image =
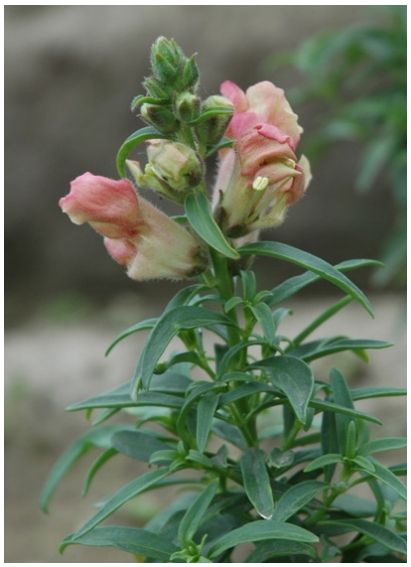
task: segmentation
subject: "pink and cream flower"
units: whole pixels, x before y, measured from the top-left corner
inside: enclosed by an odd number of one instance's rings
[[[284,220],[287,208],[301,198],[311,178],[309,162],[303,155],[298,162],[295,152],[302,130],[297,121],[298,117],[292,110],[281,89],[266,81],[257,84],[249,88],[245,93],[234,83],[227,81],[221,85],[221,93],[233,102],[235,113],[225,134],[234,140],[234,148],[220,151],[221,162],[214,190],[214,207],[215,215],[224,233],[231,238],[238,238],[254,231],[279,225]]]
[[[132,279],[141,280],[160,278],[180,279],[192,276],[202,272],[207,267],[200,241],[182,226],[178,224],[147,201],[137,195],[129,179],[115,180],[86,173],[72,181],[70,193],[59,201],[59,205],[75,224],[89,223],[103,237],[107,250],[114,259],[127,267],[127,273]]]

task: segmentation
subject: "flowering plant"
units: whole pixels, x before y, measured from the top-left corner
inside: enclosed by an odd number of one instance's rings
[[[201,100],[198,94],[199,73],[193,56],[187,59],[174,41],[160,37],[153,46],[151,55],[152,75],[143,82],[148,93],[135,98],[131,108],[139,110],[147,125],[129,137],[121,147],[116,160],[121,180],[113,180],[86,173],[73,181],[69,195],[61,199],[60,206],[77,225],[87,222],[102,236],[110,256],[127,267],[128,276],[136,280],[197,278],[176,294],[159,317],[139,322],[119,335],[108,349],[135,333],[150,330],[131,381],[69,407],[68,411],[100,412],[91,429],[65,453],[49,475],[41,502],[45,510],[60,479],[78,458],[93,447],[103,450],[87,476],[87,488],[97,471],[119,452],[147,464],[147,471],[105,499],[91,518],[62,542],[61,550],[69,545],[112,546],[155,562],[231,562],[238,545],[252,543],[244,562],[404,562],[405,487],[398,477],[405,473],[402,465],[387,467],[371,455],[375,453],[404,446],[404,438],[369,438],[368,423],[381,423],[378,418],[354,408],[356,400],[405,394],[403,389],[371,387],[351,389],[340,370],[330,369],[329,380],[315,375],[309,362],[347,349],[367,361],[367,350],[389,347],[387,342],[336,336],[310,341],[310,335],[337,312],[355,300],[372,315],[372,307],[364,294],[344,273],[377,262],[353,259],[334,266],[317,257],[283,243],[258,240],[261,230],[281,224],[289,207],[303,196],[311,177],[308,160],[295,154],[302,130],[281,89],[264,80],[244,92],[229,80],[223,83],[220,94]],[[294,338],[285,337],[279,327],[291,311],[280,304],[305,287],[323,278],[345,293]],[[176,485],[186,489],[170,506],[151,519],[144,528],[100,524],[122,505],[143,492]],[[256,277],[250,266],[255,254],[294,263],[304,271],[272,289],[258,291]],[[146,186],[183,205],[184,214],[172,219],[137,194],[138,186]],[[211,204],[208,199],[205,177],[206,158],[218,152],[219,168]],[[144,167],[128,159],[131,149],[146,141],[148,161]],[[104,422],[119,412],[133,416],[134,423],[109,425]],[[182,350],[167,355],[169,344],[179,338]],[[206,351],[205,332],[215,337],[213,352]],[[354,491],[367,485],[369,489],[360,496]]]

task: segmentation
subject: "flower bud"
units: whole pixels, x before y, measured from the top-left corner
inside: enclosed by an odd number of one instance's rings
[[[184,89],[195,89],[197,85],[199,78],[199,71],[197,65],[195,61],[195,54],[186,61],[183,72],[182,77],[182,83]]]
[[[195,128],[196,134],[199,142],[210,146],[218,143],[224,134],[234,112],[234,106],[230,100],[218,95],[207,97],[202,106],[202,113]]]
[[[177,97],[176,106],[177,115],[181,121],[189,123],[198,118],[200,111],[200,107],[201,103],[200,98],[189,92],[185,91]]]
[[[144,103],[141,108],[141,116],[147,123],[153,126],[163,134],[169,134],[175,132],[178,128],[178,121],[169,107]]]
[[[154,77],[150,76],[150,77],[146,78],[143,84],[147,91],[152,97],[162,101],[166,101],[171,100],[172,95],[174,91],[173,87],[167,87],[167,85],[163,84]]]
[[[203,168],[194,150],[187,146],[181,143],[158,140],[152,140],[149,145],[148,152],[149,163],[146,168],[146,174],[148,166],[151,174],[155,174],[161,180],[166,182],[171,188],[180,192],[185,190],[194,188],[201,182],[203,175]]]
[[[186,59],[182,51],[174,40],[169,40],[164,37],[159,37],[152,47],[151,56],[151,64],[154,75],[157,78],[161,81],[171,86],[175,84],[176,80],[180,78],[185,66]]]

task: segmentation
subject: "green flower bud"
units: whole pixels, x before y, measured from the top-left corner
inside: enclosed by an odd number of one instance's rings
[[[152,48],[151,55],[151,64],[154,75],[162,82],[170,85],[174,85],[175,81],[180,77],[184,68],[186,59],[182,51],[177,44],[173,40],[169,40],[162,36],[157,39]]]
[[[177,131],[179,126],[178,121],[169,107],[145,103],[141,107],[141,116],[147,123],[153,126],[163,134],[169,134]]]
[[[163,84],[159,81],[153,76],[149,76],[151,77],[146,78],[143,85],[152,97],[162,101],[171,101],[172,95],[174,91],[172,86],[167,88],[167,85]]]
[[[185,122],[189,123],[198,118],[200,111],[200,107],[201,103],[200,98],[186,91],[182,93],[177,97],[176,106],[177,115],[179,119]]]
[[[186,62],[184,68],[182,76],[182,81],[185,89],[195,89],[197,85],[199,78],[199,71],[197,65],[195,61],[195,55],[192,55]]]
[[[182,192],[195,187],[201,182],[203,175],[203,168],[194,150],[184,144],[177,142],[161,141],[153,140],[148,149],[149,163],[146,168],[150,165],[149,172],[157,175],[161,180],[166,182],[171,188],[179,192]]]
[[[210,146],[218,143],[223,136],[234,112],[234,105],[226,98],[218,95],[214,95],[207,98],[204,102],[202,108],[202,112],[198,120],[195,130],[199,142]]]

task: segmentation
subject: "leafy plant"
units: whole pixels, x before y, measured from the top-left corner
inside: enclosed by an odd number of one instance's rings
[[[153,76],[144,81],[149,95],[135,99],[133,106],[148,105],[141,114],[150,124],[130,137],[120,149],[117,162],[120,174],[125,177],[127,164],[138,183],[146,183],[184,205],[184,215],[171,223],[161,217],[155,233],[153,227],[159,214],[131,191],[129,180],[113,181],[87,174],[73,182],[71,194],[59,203],[75,222],[89,222],[105,237],[109,253],[126,265],[130,276],[141,280],[148,274],[174,275],[183,268],[198,280],[179,291],[158,317],[141,321],[120,334],[108,348],[107,355],[121,340],[131,340],[136,333],[150,330],[131,381],[70,406],[67,411],[85,411],[87,416],[97,413],[91,428],[65,452],[50,474],[41,499],[45,512],[61,478],[80,457],[95,448],[101,452],[86,476],[85,493],[100,468],[119,453],[147,464],[147,471],[101,501],[88,521],[63,541],[61,550],[72,544],[113,547],[145,558],[146,562],[231,562],[239,545],[252,542],[253,548],[243,560],[247,563],[282,562],[405,562],[405,487],[399,477],[405,473],[405,465],[385,466],[373,454],[405,446],[404,438],[370,438],[368,425],[381,423],[378,418],[355,408],[358,400],[405,395],[405,390],[386,387],[351,388],[338,368],[331,368],[328,380],[314,374],[311,361],[347,350],[367,361],[367,350],[387,348],[387,342],[338,335],[312,339],[313,331],[354,300],[372,316],[372,307],[363,292],[345,275],[347,271],[380,264],[369,260],[346,261],[336,266],[284,243],[257,240],[260,225],[280,223],[290,203],[301,195],[310,172],[302,157],[298,163],[292,158],[298,135],[295,116],[279,91],[265,81],[244,92],[230,82],[221,87],[227,98],[218,97],[201,104],[196,93],[198,72],[174,42],[159,37],[152,50]],[[343,295],[294,337],[285,336],[280,326],[290,312],[285,303],[296,293],[322,279],[339,288]],[[178,487],[180,496],[142,528],[103,524],[119,507],[142,494],[163,487]],[[258,255],[299,266],[303,272],[272,289],[260,290],[249,262]],[[148,262],[141,258],[164,226],[183,240],[184,247],[176,265],[170,264],[162,249]],[[204,158],[219,151],[223,173],[217,183],[217,197],[210,207],[204,181]],[[280,95],[283,113],[266,114],[263,128],[253,112],[253,97],[259,95],[272,109],[272,95]],[[136,162],[125,162],[132,148],[143,140],[154,140],[144,172]],[[134,418],[134,423],[109,425],[107,421],[119,412]],[[242,172],[228,168],[226,160],[239,160]],[[230,201],[230,191],[235,189],[244,201]],[[207,350],[205,336],[215,337],[213,350]],[[167,348],[177,339],[181,345],[178,351]],[[371,497],[357,496],[365,485]],[[273,121],[287,118],[280,131]],[[198,163],[203,167],[198,178]]]

